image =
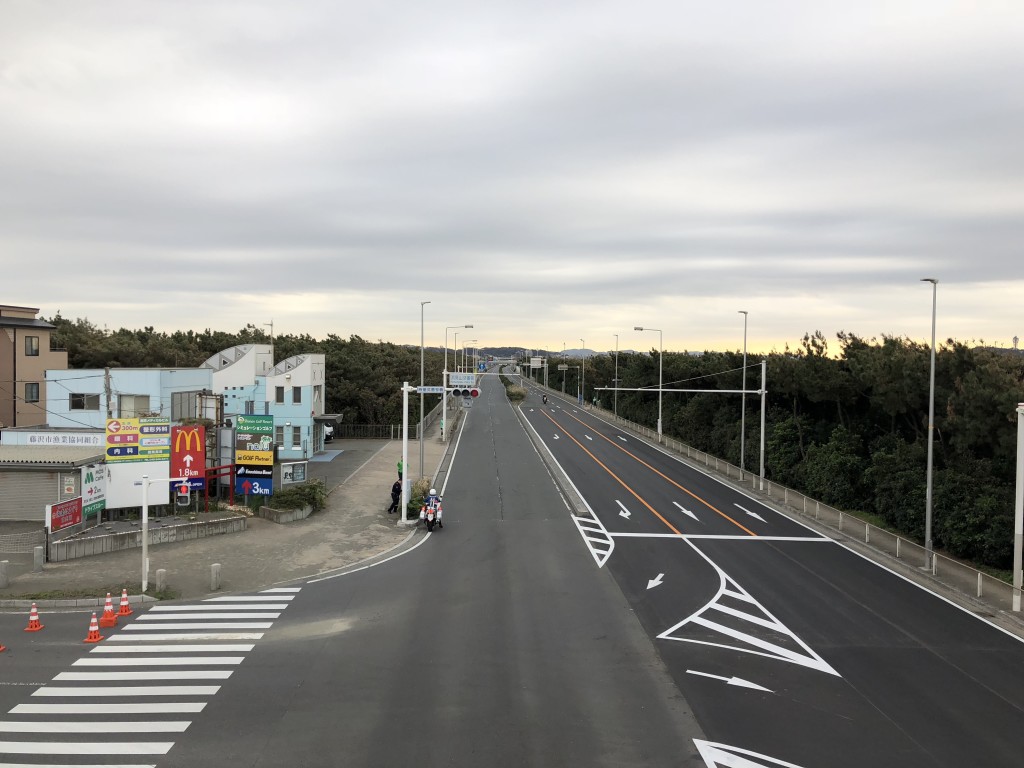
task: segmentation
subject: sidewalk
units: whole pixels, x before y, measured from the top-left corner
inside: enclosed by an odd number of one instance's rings
[[[391,487],[397,476],[396,465],[402,453],[402,441],[348,440],[328,444],[329,449],[308,464],[310,477],[324,479],[329,492],[326,508],[306,519],[281,525],[256,517],[248,518],[246,531],[183,542],[149,546],[149,587],[155,587],[157,569],[167,570],[167,588],[184,600],[202,597],[210,593],[210,565],[221,564],[221,592],[249,591],[300,579],[357,563],[402,545],[417,534],[414,527],[400,525],[401,514],[387,514]],[[86,591],[96,590],[100,605],[108,589],[122,585],[134,597],[141,589],[141,548],[132,549],[45,565],[43,571],[12,576],[9,587],[0,591],[3,608],[14,608],[9,601],[64,588]],[[423,474],[434,478],[446,451],[435,426],[425,433]],[[409,477],[415,479],[419,473],[419,443],[410,439],[408,453]]]

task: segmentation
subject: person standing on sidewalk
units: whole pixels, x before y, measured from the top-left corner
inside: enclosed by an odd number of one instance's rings
[[[403,474],[404,465],[402,459],[399,459],[397,463],[398,479],[400,481],[402,480]]]
[[[402,489],[400,481],[395,481],[391,489],[391,494],[392,502],[387,511],[389,514],[398,511],[398,507],[400,502]]]

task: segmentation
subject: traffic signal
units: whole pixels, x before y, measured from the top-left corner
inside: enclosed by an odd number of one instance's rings
[[[186,482],[176,486],[176,505],[180,507],[185,507],[189,505],[190,494],[189,493],[189,486]]]
[[[478,397],[480,393],[479,389],[474,387],[469,390],[469,396],[474,397]]]

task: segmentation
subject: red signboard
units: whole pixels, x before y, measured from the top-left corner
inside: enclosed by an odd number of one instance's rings
[[[170,474],[171,478],[181,478],[187,483],[191,490],[202,490],[205,486],[206,450],[205,428],[201,426],[192,426],[188,427],[173,427],[171,431],[171,455]],[[172,483],[173,487],[177,488],[180,483]]]
[[[47,505],[46,509],[47,525],[50,531],[54,532],[81,522],[82,518],[82,497],[77,498],[51,505]]]

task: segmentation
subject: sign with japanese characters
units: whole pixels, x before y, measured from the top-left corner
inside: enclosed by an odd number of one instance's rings
[[[106,459],[108,463],[121,462],[168,461],[171,453],[170,424],[168,419],[157,417],[143,417],[141,418],[110,419],[106,420]]]

